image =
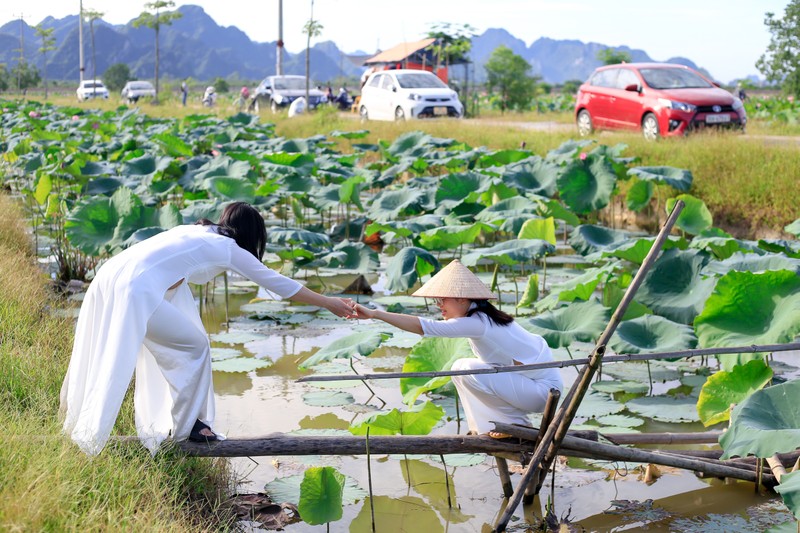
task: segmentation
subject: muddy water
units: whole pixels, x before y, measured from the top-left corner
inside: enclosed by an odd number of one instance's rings
[[[509,530],[524,531],[539,520],[552,493],[556,516],[588,531],[759,531],[792,518],[774,495],[756,495],[751,484],[699,479],[692,473],[664,468],[654,483],[644,483],[640,465],[597,463],[590,464],[574,460],[559,463],[553,486],[549,478],[541,497],[528,506],[518,508]],[[333,327],[314,327],[313,322],[293,328],[249,320],[241,315],[238,308],[256,295],[256,291],[230,296],[231,328],[257,331],[269,337],[237,346],[247,355],[274,361],[274,366],[248,373],[215,372],[214,382],[217,399],[217,421],[214,428],[235,439],[304,430],[345,429],[370,409],[403,407],[397,380],[372,381],[373,392],[359,382],[341,390],[353,395],[355,404],[319,408],[304,403],[303,394],[320,390],[320,386],[295,382],[305,373],[297,365],[317,349],[351,332],[352,323],[341,320]],[[483,456],[445,456],[453,506],[449,507],[443,467],[438,457],[420,456],[376,456],[371,458],[371,480],[377,532],[489,531],[504,505],[499,478],[492,460]],[[259,457],[233,460],[234,468],[241,480],[240,492],[260,492],[273,480],[301,474],[309,466],[334,466],[365,491],[369,488],[365,456],[297,456],[293,457]],[[371,532],[370,500],[364,498],[345,506],[343,519],[331,525],[331,531]],[[367,361],[354,363],[359,372],[399,370],[407,350],[400,348],[382,348]],[[211,333],[225,330],[224,298],[218,296],[203,312],[204,322]],[[465,425],[457,422],[452,401],[446,411],[452,419],[433,430],[437,434],[465,433]],[[642,431],[698,431],[698,424],[651,423]],[[287,531],[321,531],[320,527],[301,523],[288,526]],[[562,371],[566,387],[573,383],[574,370]],[[516,473],[511,482],[520,480]]]

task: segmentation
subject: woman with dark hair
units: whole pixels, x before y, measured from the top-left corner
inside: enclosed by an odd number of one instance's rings
[[[103,264],[96,274],[83,301],[77,323],[71,362],[61,390],[61,406],[64,417],[64,431],[89,455],[99,454],[109,437],[133,373],[135,377],[134,403],[137,432],[141,441],[154,453],[165,438],[206,442],[222,439],[209,428],[214,418],[214,400],[211,376],[210,344],[188,283],[204,284],[219,274],[231,270],[251,280],[280,297],[326,308],[339,317],[354,316],[352,301],[320,295],[266,267],[261,260],[266,244],[266,231],[263,218],[255,208],[246,203],[234,202],[225,207],[217,225],[203,219],[194,225],[182,225],[156,235],[123,251]]]
[[[415,292],[414,296],[433,298],[440,309],[444,320],[433,320],[368,308],[356,303],[357,318],[378,319],[404,330],[428,337],[466,337],[476,358],[457,359],[452,365],[451,370],[481,369],[552,361],[552,353],[545,340],[540,336],[527,331],[514,321],[512,316],[499,310],[488,301],[495,296],[476,276],[455,259]],[[551,388],[562,390],[562,381],[558,370],[554,368],[528,371],[451,376],[464,409],[470,433],[486,434],[494,438],[504,438],[510,435],[494,431],[492,422],[529,425],[528,414],[542,411]]]

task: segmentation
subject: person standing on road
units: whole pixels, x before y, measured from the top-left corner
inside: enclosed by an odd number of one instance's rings
[[[409,315],[368,308],[359,304],[354,305],[357,318],[378,319],[401,329],[427,337],[467,338],[476,358],[457,359],[452,366],[452,370],[490,369],[497,367],[548,362],[554,360],[551,351],[543,337],[524,330],[510,315],[499,310],[488,301],[496,297],[472,272],[455,259],[412,295],[433,298],[440,309],[444,320],[432,320]],[[485,434],[493,438],[506,438],[510,435],[492,430],[494,421],[510,424],[530,425],[528,414],[543,411],[551,387],[561,391],[563,384],[557,368],[539,370],[451,376],[464,409],[470,433]]]
[[[61,407],[64,418],[64,430],[88,456],[100,453],[109,438],[131,378],[135,374],[134,400],[136,429],[141,442],[154,454],[166,438],[208,442],[222,439],[211,428],[215,416],[209,340],[188,283],[204,284],[227,270],[236,272],[283,298],[325,308],[340,317],[355,317],[352,301],[318,294],[265,266],[261,261],[267,237],[264,221],[258,210],[242,201],[226,205],[217,224],[204,219],[193,225],[181,225],[135,244],[107,261],[97,272],[86,294],[79,313],[71,359],[61,392]]]
[[[184,79],[181,84],[180,91],[181,89],[181,98],[183,107],[185,107],[187,102],[188,92],[188,86],[187,81],[188,80]]]

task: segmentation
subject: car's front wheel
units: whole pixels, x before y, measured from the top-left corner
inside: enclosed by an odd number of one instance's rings
[[[579,135],[583,137],[590,135],[593,131],[593,127],[591,115],[588,111],[584,109],[578,113],[576,122],[577,124]]]
[[[642,121],[642,131],[643,137],[647,140],[657,140],[660,136],[660,131],[658,121],[656,116],[652,113],[647,113],[644,117]]]
[[[361,105],[359,110],[360,118],[362,122],[365,122],[369,120],[368,110],[367,110],[366,106]]]
[[[273,114],[277,114],[279,111],[279,106],[275,100],[271,100],[271,102],[270,107]]]
[[[402,107],[398,106],[395,111],[395,120],[398,121],[405,121],[405,113]]]

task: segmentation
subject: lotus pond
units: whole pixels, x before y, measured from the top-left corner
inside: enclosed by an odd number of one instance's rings
[[[358,300],[389,309],[435,316],[425,301],[406,295],[453,257],[473,268],[523,326],[545,337],[559,360],[587,355],[654,241],[649,233],[619,222],[633,212],[656,228],[677,197],[687,203],[673,234],[608,346],[613,354],[791,342],[800,332],[800,220],[783,228],[794,239],[743,241],[714,228],[713,217],[700,198],[691,196],[691,169],[644,166],[621,145],[611,147],[573,140],[541,156],[525,150],[489,150],[413,131],[389,142],[361,143],[367,131],[334,132],[305,139],[282,139],[254,117],[239,114],[227,120],[197,115],[181,121],[148,118],[128,109],[98,114],[75,108],[6,104],[1,117],[3,156],[0,178],[27,205],[38,247],[54,278],[64,281],[90,271],[107,256],[164,229],[204,217],[214,219],[228,200],[252,202],[264,211],[269,229],[268,265],[329,294],[352,294],[354,281],[374,291]],[[447,369],[466,350],[465,342],[419,338],[380,323],[344,321],[313,307],[277,302],[248,282],[230,277],[195,290],[212,340],[219,429],[230,437],[257,437],[271,432],[313,434],[464,433],[449,379],[296,383],[304,375]],[[284,457],[234,461],[245,492],[266,491],[277,500],[315,506],[300,484],[314,467],[329,467],[342,487],[342,505],[288,527],[290,531],[319,530],[310,524],[331,521],[334,530],[370,531],[372,504],[378,531],[482,531],[490,528],[502,505],[502,492],[494,464],[484,455],[445,456],[407,455],[371,458],[357,457]],[[702,480],[687,472],[667,469],[645,475],[643,465],[571,460],[558,463],[554,483],[532,506],[518,509],[512,531],[536,526],[550,500],[554,516],[588,530],[753,531],[792,521],[796,509],[790,485],[782,497],[754,494],[752,484]],[[669,431],[688,432],[727,426],[733,402],[733,428],[748,421],[748,409],[762,394],[786,386],[785,400],[771,403],[773,410],[792,413],[798,400],[796,352],[660,362],[607,364],[578,411],[578,425],[608,433]],[[729,447],[738,454],[787,452],[800,446],[795,420],[750,447],[734,442]],[[575,370],[562,370],[566,387],[573,381]]]

